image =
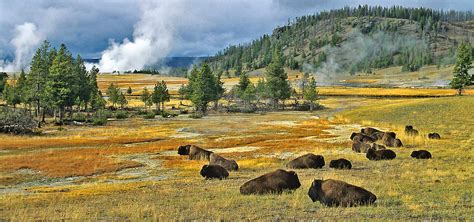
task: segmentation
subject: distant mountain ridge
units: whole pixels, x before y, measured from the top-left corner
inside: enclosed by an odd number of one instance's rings
[[[197,64],[204,60],[205,60],[209,57],[188,57],[182,56],[184,57],[167,57],[156,63],[151,65],[149,65],[144,69],[152,69],[171,68],[188,68],[194,64]],[[91,63],[96,64],[100,63],[100,59],[85,59],[83,60],[87,63]]]

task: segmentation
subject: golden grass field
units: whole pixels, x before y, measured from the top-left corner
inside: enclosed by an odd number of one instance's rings
[[[474,119],[472,114],[474,96],[427,98],[416,98],[416,96],[449,96],[455,90],[433,89],[384,89],[325,87],[320,89],[320,94],[325,95],[320,102],[326,109],[310,112],[281,111],[262,114],[225,114],[213,113],[201,119],[192,119],[183,114],[175,118],[146,120],[140,117],[111,121],[105,126],[66,126],[61,130],[54,126],[45,126],[41,136],[22,136],[0,135],[0,220],[26,221],[37,220],[197,220],[318,220],[473,220],[474,162]],[[281,168],[291,159],[308,152],[323,155],[327,165],[331,159],[344,158],[352,160],[353,170],[334,170],[326,167],[316,170],[296,170],[302,186],[294,192],[280,195],[240,196],[239,188],[245,181],[270,171]],[[350,208],[330,208],[311,201],[307,194],[311,181],[317,179],[339,179],[365,188],[377,195],[376,205]],[[364,155],[351,152],[350,134],[364,126],[371,126],[396,132],[406,147],[394,149],[398,157],[391,161],[370,162]],[[177,155],[177,146],[186,144],[195,144],[237,161],[240,167],[239,172],[232,172],[227,180],[205,180],[198,174],[205,161],[191,161]],[[132,82],[137,90],[164,77],[141,75],[136,82],[131,75],[102,75],[99,80],[102,89],[114,81],[125,90]],[[411,151],[420,149],[430,150],[434,157],[429,160],[416,160],[409,157]],[[403,135],[403,127],[410,124],[420,131],[420,135],[414,138]],[[438,141],[428,140],[425,135],[430,132],[439,132],[442,138]],[[164,80],[179,87],[184,79],[168,77]],[[227,85],[236,84],[236,78],[225,80]],[[134,106],[144,106],[138,101],[133,101]],[[374,95],[395,97],[369,97]],[[172,103],[180,103],[174,98]]]

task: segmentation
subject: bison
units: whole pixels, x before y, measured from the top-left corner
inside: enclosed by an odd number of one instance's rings
[[[372,193],[360,187],[346,183],[346,182],[335,180],[330,179],[326,180],[314,180],[308,192],[309,196],[313,202],[319,201],[321,203],[327,206],[340,206],[347,207],[361,205],[366,205],[373,204],[376,200],[376,196]]]
[[[204,165],[201,170],[200,173],[201,176],[205,177],[205,179],[210,179],[217,178],[221,180],[227,178],[229,175],[228,171],[224,168],[222,166],[216,165]]]
[[[418,130],[414,129],[413,126],[409,125],[405,126],[405,134],[409,136],[417,136],[419,134]]]
[[[361,153],[366,153],[369,148],[370,150],[371,146],[369,144],[357,141],[354,141],[352,145],[352,149],[354,152]]]
[[[411,153],[411,157],[418,159],[428,159],[432,158],[432,156],[430,152],[426,150],[417,150],[419,151],[414,151]]]
[[[300,169],[314,168],[312,169],[322,168],[325,164],[324,157],[320,155],[315,155],[310,153],[296,158],[287,163],[287,168]]]
[[[352,139],[350,140],[361,142],[368,143],[372,143],[376,141],[377,141],[377,139],[369,135],[368,135],[361,133],[352,133],[350,137]]]
[[[441,139],[440,135],[437,133],[429,133],[428,136],[429,139]]]
[[[373,143],[371,147],[372,149],[379,150],[386,149],[386,147],[382,145],[374,143]]]
[[[373,134],[378,133],[383,132],[379,130],[374,128],[368,127],[361,129],[361,133],[368,135],[375,135]]]
[[[244,195],[257,194],[263,194],[272,193],[281,194],[285,190],[294,190],[300,187],[301,185],[297,175],[294,171],[287,171],[280,169],[266,174],[248,181],[240,187],[240,193]]]
[[[352,167],[352,165],[350,161],[346,159],[340,158],[342,159],[332,160],[331,159],[329,166],[330,168],[341,169],[351,169]]]
[[[227,170],[232,171],[237,171],[238,169],[238,165],[235,160],[230,160],[213,153],[210,154],[210,159],[209,164],[212,165],[218,165],[223,167]]]
[[[366,155],[367,159],[372,160],[390,160],[395,158],[396,157],[396,153],[393,151],[388,149],[380,150],[375,150],[371,148],[371,149],[368,150]]]
[[[402,147],[403,145],[401,141],[401,140],[396,138],[396,133],[392,132],[385,132],[383,136],[382,137],[382,141],[385,146],[392,147]]]
[[[208,160],[209,162],[210,156],[213,152],[205,150],[197,146],[193,145],[186,145],[184,146],[179,146],[178,150],[178,154],[181,155],[187,155],[189,156],[189,160]]]

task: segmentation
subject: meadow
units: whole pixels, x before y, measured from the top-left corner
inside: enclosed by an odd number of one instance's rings
[[[473,176],[474,120],[472,116],[474,96],[416,98],[416,89],[389,89],[379,90],[355,89],[346,91],[345,96],[325,96],[319,101],[326,109],[310,112],[281,111],[258,114],[231,114],[213,113],[201,119],[192,119],[183,114],[175,118],[145,120],[139,117],[111,121],[105,126],[67,126],[60,130],[53,126],[44,127],[42,136],[20,136],[0,135],[0,220],[164,220],[168,219],[211,220],[311,219],[384,220],[397,218],[403,220],[472,220],[474,180]],[[341,158],[351,159],[353,170],[334,170],[326,167],[316,170],[296,170],[302,185],[298,190],[280,195],[241,196],[238,187],[247,180],[282,167],[291,159],[309,152],[325,156],[326,164],[332,159]],[[312,181],[321,178],[342,180],[365,188],[378,195],[376,205],[363,207],[331,208],[310,201],[307,192]],[[349,135],[365,126],[395,131],[406,146],[395,149],[397,159],[390,161],[371,162],[362,154],[352,153]],[[177,154],[177,146],[186,144],[195,144],[237,161],[240,167],[239,171],[231,173],[227,180],[204,180],[198,173],[205,161],[190,161]],[[417,160],[410,158],[410,152],[419,149],[429,150],[434,156],[429,160]],[[380,93],[384,91],[393,97],[350,96],[350,91],[359,91]],[[403,135],[403,127],[409,124],[420,130],[420,136],[412,138]],[[442,140],[428,140],[425,135],[430,132],[441,133]],[[120,80],[106,76],[111,81],[122,82],[125,89],[131,80],[125,76]],[[396,97],[407,91],[415,97]],[[321,88],[329,93],[342,94],[335,90]],[[431,95],[445,91],[433,91],[427,89]],[[144,81],[136,84],[142,86],[149,83]],[[422,89],[417,96],[427,94]]]

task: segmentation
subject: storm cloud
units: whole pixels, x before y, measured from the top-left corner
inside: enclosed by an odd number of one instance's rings
[[[436,8],[470,10],[474,9],[474,4],[467,0],[455,1],[415,1],[350,1],[346,0],[320,1],[302,0],[298,1],[284,0],[237,1],[207,0],[196,1],[188,0],[99,1],[95,0],[69,1],[39,0],[35,1],[25,1],[1,0],[0,5],[0,60],[5,60],[3,66],[8,63],[16,68],[26,68],[32,53],[42,40],[47,39],[56,46],[64,42],[73,54],[80,54],[85,58],[102,58],[103,70],[140,68],[147,64],[153,63],[166,56],[204,56],[211,55],[229,45],[247,42],[265,33],[271,33],[274,27],[285,24],[291,18],[333,8],[339,8],[346,5],[355,6],[359,4],[381,5],[385,6],[400,5],[411,7],[422,6]],[[15,44],[14,39],[27,39],[28,36],[33,38],[23,44]],[[17,30],[29,28],[30,33],[24,31],[25,37]]]

